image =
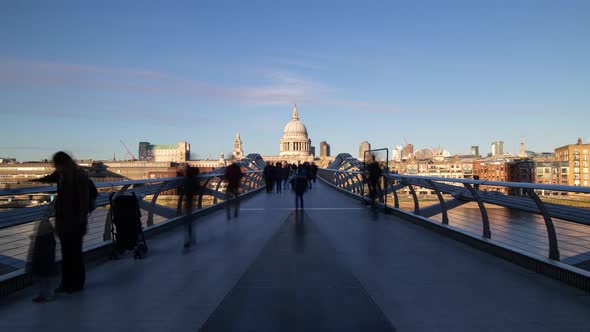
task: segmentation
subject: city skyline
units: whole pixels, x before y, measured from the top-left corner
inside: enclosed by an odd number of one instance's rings
[[[341,2],[282,4],[260,2],[256,7],[238,3],[222,7],[212,3],[170,5],[163,2],[150,4],[103,2],[99,4],[11,2],[0,3],[1,36],[4,43],[0,53],[0,105],[4,126],[0,134],[0,156],[28,160],[48,159],[56,150],[65,150],[80,158],[108,159],[124,154],[121,139],[135,152],[139,141],[162,143],[190,142],[192,152],[202,158],[230,152],[237,130],[242,136],[245,154],[277,155],[283,125],[290,118],[292,103],[297,102],[316,150],[322,140],[330,143],[333,156],[341,152],[355,153],[360,142],[369,141],[373,147],[392,147],[404,144],[404,137],[417,148],[442,146],[453,153],[469,153],[470,146],[479,144],[482,155],[490,151],[491,141],[504,140],[506,152],[518,153],[521,136],[526,138],[527,149],[543,153],[575,141],[580,135],[586,143],[590,138],[585,121],[572,121],[587,116],[590,97],[583,87],[590,86],[590,46],[584,42],[590,27],[590,3],[582,1],[559,3],[544,1],[495,2],[485,5],[459,1],[440,3],[432,1],[415,4],[375,2],[372,6]]]

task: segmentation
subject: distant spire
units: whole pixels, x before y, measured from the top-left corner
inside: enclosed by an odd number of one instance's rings
[[[294,105],[292,119],[295,120],[299,120],[297,108],[296,102]]]
[[[526,153],[524,137],[521,136],[520,145],[520,150],[519,157],[527,157],[527,153]]]
[[[236,139],[234,140],[238,141],[241,141],[241,136],[240,138],[239,130],[236,135]]]

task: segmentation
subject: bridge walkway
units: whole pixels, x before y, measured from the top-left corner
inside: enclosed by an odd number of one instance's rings
[[[397,218],[367,208],[358,201],[336,192],[319,182],[305,197],[306,209],[302,215],[293,211],[294,195],[288,191],[281,194],[260,193],[243,202],[240,218],[227,220],[224,211],[217,211],[196,222],[197,246],[188,251],[182,249],[182,228],[176,228],[150,239],[150,253],[144,261],[135,261],[129,256],[117,261],[97,262],[88,268],[87,288],[82,293],[61,296],[46,305],[32,305],[33,288],[17,293],[0,301],[0,328],[4,331],[54,330],[59,331],[153,331],[183,331],[190,330],[217,331],[398,331],[472,331],[518,330],[523,331],[586,331],[590,325],[590,298],[588,294]]]

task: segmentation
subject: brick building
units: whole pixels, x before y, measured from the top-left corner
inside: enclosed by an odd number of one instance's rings
[[[566,162],[568,164],[567,177],[567,184],[573,186],[583,186],[587,187],[590,186],[590,174],[589,170],[590,156],[590,144],[583,144],[581,138],[578,138],[577,144],[570,144],[555,149],[555,154],[558,161]]]
[[[535,165],[533,161],[529,159],[490,158],[486,159],[475,160],[473,163],[473,172],[474,178],[479,178],[479,180],[503,182],[534,182],[534,173]],[[509,189],[504,187],[482,186],[480,189],[492,191],[499,191],[506,194],[517,195],[523,194],[517,189]]]

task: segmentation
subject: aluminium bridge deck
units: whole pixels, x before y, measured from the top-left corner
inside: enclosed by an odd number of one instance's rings
[[[260,193],[243,202],[239,219],[226,220],[224,211],[216,211],[196,222],[197,246],[188,252],[182,250],[182,227],[160,234],[150,240],[151,252],[144,261],[135,261],[129,257],[113,262],[98,262],[88,268],[87,288],[83,293],[59,297],[53,302],[43,305],[34,305],[29,301],[34,289],[19,292],[0,301],[0,330],[5,331],[127,331],[131,330],[154,331],[348,331],[429,331],[483,331],[504,330],[535,331],[580,331],[590,329],[590,295],[415,225],[367,208],[357,201],[330,189],[319,183],[305,196],[306,210],[301,216],[293,212],[294,197],[292,193],[270,194]]]

